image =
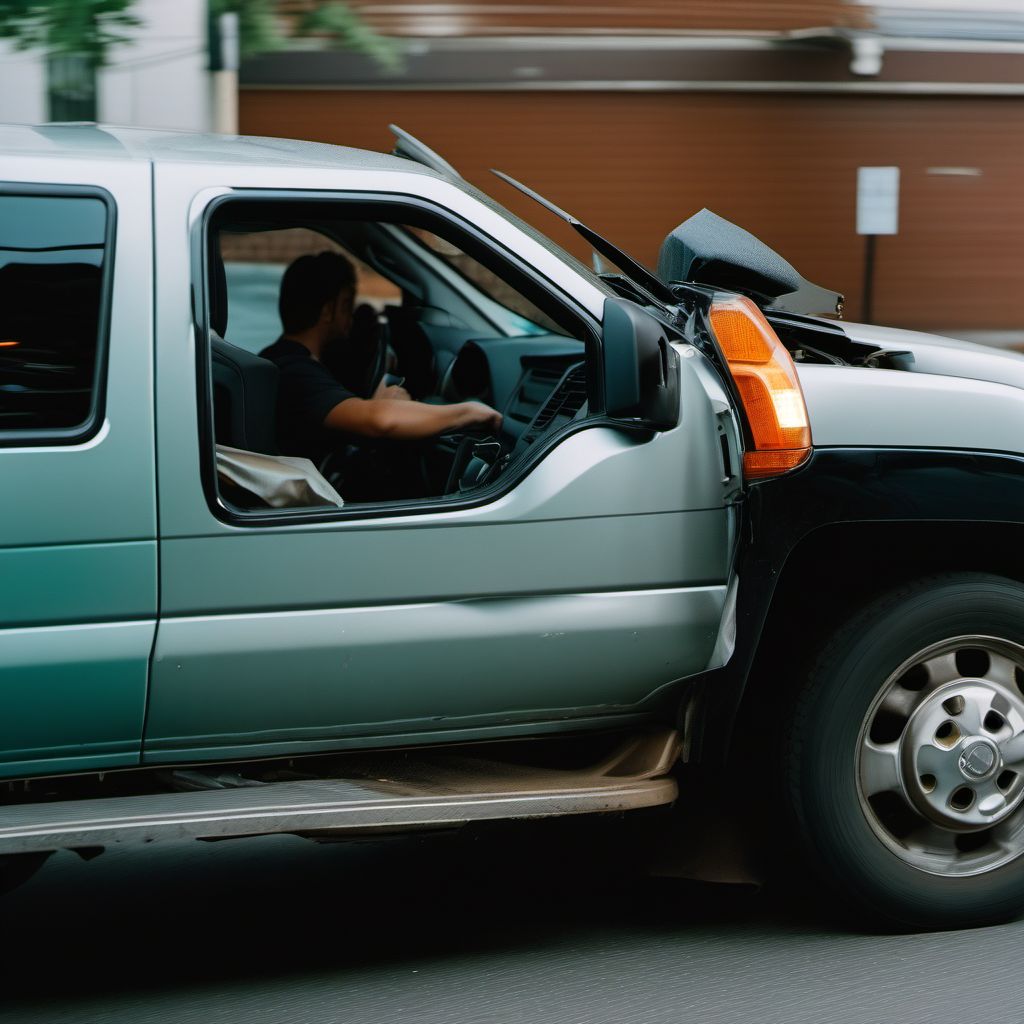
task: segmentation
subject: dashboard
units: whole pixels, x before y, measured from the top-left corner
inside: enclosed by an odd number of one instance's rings
[[[521,338],[477,339],[465,342],[443,373],[440,390],[444,402],[476,400],[488,403],[503,413],[501,438],[441,437],[440,444],[451,447],[452,460],[446,491],[463,490],[494,480],[508,464],[531,447],[540,437],[587,414],[587,381],[583,347],[581,342],[559,336],[530,336]]]
[[[521,440],[531,444],[539,434],[586,412],[586,381],[583,344],[577,340],[556,335],[539,335],[516,338],[476,339],[464,343],[443,374],[440,389],[441,398],[447,402],[474,400],[486,402],[502,412],[504,419],[502,431],[513,446],[518,447]]]

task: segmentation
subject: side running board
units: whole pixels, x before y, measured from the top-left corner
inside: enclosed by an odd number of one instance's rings
[[[0,805],[0,854],[87,848],[175,839],[214,839],[276,833],[295,833],[312,836],[360,830],[455,826],[475,821],[632,810],[670,803],[677,797],[677,782],[668,774],[679,753],[679,733],[667,731],[631,739],[604,761],[585,769],[557,770],[504,763],[444,752],[420,751],[346,760],[346,777],[252,784],[143,795]],[[190,771],[182,782],[191,787],[199,773]]]

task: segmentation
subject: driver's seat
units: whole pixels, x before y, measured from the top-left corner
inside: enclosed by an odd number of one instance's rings
[[[275,364],[224,340],[228,319],[228,293],[225,267],[217,240],[212,240],[210,247],[209,315],[215,439],[217,443],[244,450],[269,455],[278,455],[276,430],[278,370]]]
[[[275,364],[228,342],[211,330],[210,334],[215,436],[217,443],[244,450],[269,455],[278,454],[276,435],[276,409],[279,371]]]

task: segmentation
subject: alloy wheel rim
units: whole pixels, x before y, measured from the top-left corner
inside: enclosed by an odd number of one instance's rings
[[[877,837],[905,863],[929,873],[948,877],[974,875],[995,869],[1024,853],[1024,647],[1001,638],[974,635],[952,638],[930,646],[904,662],[883,684],[861,727],[856,754],[856,775],[861,807]]]

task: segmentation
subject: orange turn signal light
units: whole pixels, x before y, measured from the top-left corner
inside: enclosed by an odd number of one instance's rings
[[[779,475],[797,467],[809,457],[811,450],[811,436],[807,410],[795,365],[789,353],[759,309],[750,299],[742,296],[729,296],[714,300],[710,313],[711,325],[734,379],[748,419],[753,444],[744,454],[744,475],[749,478],[761,478]]]

